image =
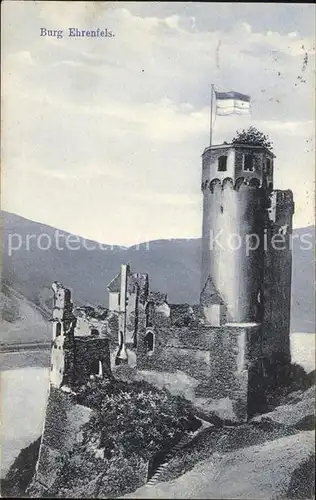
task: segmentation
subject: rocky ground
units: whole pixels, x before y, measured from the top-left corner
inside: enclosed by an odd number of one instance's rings
[[[311,463],[314,447],[314,434],[311,430],[299,433],[269,441],[263,444],[243,447],[234,451],[212,452],[208,458],[198,462],[191,470],[173,480],[163,481],[151,487],[144,486],[125,498],[186,498],[225,499],[238,498],[242,499],[307,498],[314,498],[314,488],[312,482],[313,468],[307,465]],[[302,468],[301,476],[298,475]]]
[[[216,428],[208,428],[172,459],[159,478],[159,482],[152,486],[146,485],[124,498],[210,498],[273,499],[300,498],[305,499],[314,498],[315,494],[314,474],[315,454],[314,434],[315,424],[315,385],[307,390],[290,393],[284,400],[282,404],[269,413],[255,417],[247,423],[239,426]]]
[[[157,482],[152,485],[147,484],[128,494],[118,498],[232,498],[293,499],[307,499],[314,498],[314,473],[315,385],[305,390],[293,391],[282,398],[281,404],[268,413],[253,417],[249,422],[239,425],[212,425],[206,428],[175,454],[160,475]],[[38,443],[29,449],[23,450],[11,468],[3,485],[3,497],[22,496],[34,470]],[[106,498],[100,490],[95,496],[91,488],[91,497]]]

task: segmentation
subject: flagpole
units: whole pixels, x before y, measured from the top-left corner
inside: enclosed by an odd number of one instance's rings
[[[210,147],[212,146],[212,142],[213,128],[213,109],[214,91],[214,84],[211,84],[211,102],[210,119]]]

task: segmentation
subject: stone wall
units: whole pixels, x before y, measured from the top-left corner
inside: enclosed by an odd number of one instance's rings
[[[271,206],[269,212],[269,220],[267,226],[267,249],[265,253],[264,296],[264,351],[267,357],[277,353],[283,354],[290,360],[290,345],[289,341],[290,323],[291,295],[292,255],[292,218],[294,211],[293,196],[291,191],[283,191],[277,190],[272,192],[271,197]]]
[[[253,368],[261,352],[261,331],[260,326],[236,327],[232,326],[212,327],[201,325],[180,328],[161,326],[154,331],[155,339],[153,352],[148,351],[146,343],[146,330],[139,336],[137,352],[137,368],[141,370],[163,372],[173,372],[180,371],[198,381],[194,391],[197,398],[207,398],[213,401],[226,399],[230,400],[237,420],[243,420],[247,418],[248,397],[248,370]]]
[[[47,489],[52,490],[66,460],[75,443],[81,439],[80,432],[81,428],[88,422],[92,415],[92,410],[81,405],[76,404],[72,395],[64,392],[51,386],[48,399],[44,426],[35,476],[29,488],[28,494],[32,497],[42,497]]]
[[[62,389],[51,388],[47,404],[45,421],[35,475],[27,491],[28,495],[33,498],[40,498],[48,496],[55,499],[60,485],[60,476],[66,477],[68,466],[77,466],[83,458],[72,453],[75,444],[81,444],[83,437],[83,428],[93,417],[93,410],[77,403],[71,393],[65,393]],[[80,498],[83,494],[90,498],[95,498],[103,488],[107,491],[107,484],[103,482],[102,475],[95,473],[93,463],[88,463],[82,472],[83,485],[78,479],[78,488],[72,484],[69,490],[70,496]],[[145,484],[147,480],[148,462],[139,457],[134,472],[134,489]],[[106,482],[107,472],[106,461],[104,464],[104,477]],[[92,468],[90,477],[89,468]]]
[[[103,377],[111,377],[110,349],[109,344],[109,340],[106,338],[94,338],[90,336],[87,337],[75,337],[75,348],[74,352],[75,360],[75,370],[74,377],[77,382],[83,381],[89,379],[90,375],[103,375]]]

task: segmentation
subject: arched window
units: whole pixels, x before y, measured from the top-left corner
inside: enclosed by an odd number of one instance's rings
[[[261,290],[259,290],[257,296],[257,301],[260,305],[261,301]]]
[[[221,172],[227,171],[227,156],[225,155],[221,155],[223,156],[218,157],[218,171]]]
[[[150,355],[153,353],[154,349],[155,339],[154,333],[152,330],[148,330],[146,334],[144,339],[145,343],[145,348],[148,355]]]
[[[258,322],[262,322],[263,320],[263,315],[264,311],[263,304],[263,298],[261,289],[259,289],[257,294],[257,298],[255,306],[256,309],[255,314],[255,320]]]

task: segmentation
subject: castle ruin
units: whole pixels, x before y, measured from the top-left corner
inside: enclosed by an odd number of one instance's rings
[[[151,290],[148,273],[133,272],[129,264],[122,264],[119,272],[107,286],[109,296],[108,307],[93,308],[89,306],[74,308],[70,291],[58,282],[53,283],[54,302],[52,319],[53,335],[51,355],[50,390],[35,482],[45,488],[49,487],[62,464],[66,443],[70,451],[80,428],[91,417],[88,409],[70,402],[79,385],[94,377],[113,377],[112,373],[122,365],[130,365],[139,374],[150,373],[163,381],[163,376],[177,373],[183,382],[191,385],[192,401],[198,409],[202,401],[204,413],[221,414],[224,406],[231,421],[242,422],[258,411],[263,398],[265,381],[278,364],[286,366],[290,363],[290,344],[289,340],[292,254],[291,250],[292,218],[294,211],[292,191],[273,190],[274,155],[262,146],[225,144],[206,148],[202,156],[202,177],[203,213],[201,287],[200,302],[194,305],[169,303],[167,294]],[[165,385],[170,389],[170,379]]]
[[[57,389],[67,385],[72,391],[75,384],[92,376],[110,376],[117,365],[128,364],[140,371],[167,373],[179,372],[194,380],[194,393],[196,397],[216,401],[228,400],[236,420],[244,420],[257,409],[252,394],[258,399],[267,370],[276,361],[286,364],[290,362],[290,350],[291,238],[294,207],[292,191],[273,190],[274,154],[262,146],[225,144],[206,148],[202,156],[202,188],[203,200],[201,292],[199,305],[170,304],[166,294],[150,290],[149,276],[145,273],[134,272],[128,264],[121,265],[120,271],[107,286],[109,296],[108,307],[97,310],[87,306],[73,310],[70,292],[59,283],[53,283],[54,296],[51,383]]]

